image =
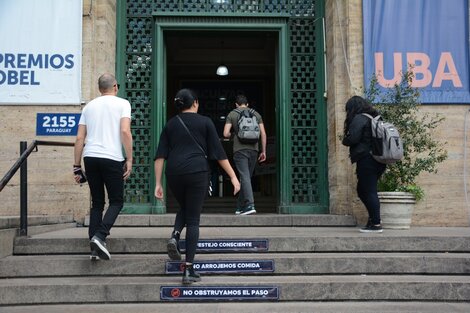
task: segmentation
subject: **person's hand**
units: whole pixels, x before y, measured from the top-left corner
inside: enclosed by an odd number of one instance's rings
[[[233,186],[234,190],[233,195],[236,195],[240,190],[240,184],[238,178],[235,176],[234,175],[231,179],[231,182]]]
[[[124,166],[124,168],[123,179],[126,180],[130,175],[132,171],[132,160],[126,159]]]
[[[156,199],[164,201],[163,200],[163,196],[164,196],[163,192],[163,188],[162,185],[158,184],[157,184],[155,188],[155,195]]]
[[[82,169],[80,165],[74,165],[73,170],[74,175],[74,179],[76,182],[77,183],[81,184],[87,181],[85,174]]]
[[[265,152],[261,152],[259,155],[258,159],[259,163],[261,163],[265,161],[266,159],[266,154]]]

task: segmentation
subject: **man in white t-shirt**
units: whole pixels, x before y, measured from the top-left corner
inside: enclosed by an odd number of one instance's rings
[[[128,178],[132,169],[132,157],[131,106],[129,101],[116,96],[119,87],[114,76],[110,74],[104,74],[97,80],[101,96],[91,101],[83,108],[79,124],[74,150],[74,173],[76,182],[80,183],[87,179],[91,193],[92,203],[90,213],[89,235],[91,251],[90,260],[104,259],[109,261],[110,255],[105,242],[115,221],[123,206],[124,180]],[[103,217],[105,201],[105,187],[107,192],[109,206]],[[81,169],[81,161],[83,155],[86,177]],[[121,150],[124,146],[125,156]]]

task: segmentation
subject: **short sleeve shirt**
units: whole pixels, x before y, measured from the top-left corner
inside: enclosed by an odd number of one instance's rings
[[[122,149],[121,132],[121,118],[131,118],[131,105],[127,100],[111,95],[105,95],[94,99],[85,106],[80,117],[79,124],[86,126],[86,134],[85,145],[83,153],[83,157],[92,157],[105,158],[117,161],[124,161]]]
[[[259,147],[258,143],[248,144],[241,143],[236,135],[235,134],[233,137],[233,152],[234,152],[245,149],[254,150],[258,151]],[[228,115],[226,119],[226,124],[232,124],[232,128],[234,133],[236,134],[238,131],[238,123],[239,113],[234,110],[232,110]],[[261,115],[257,112],[255,110],[254,114],[257,120],[258,124],[262,124],[263,122]],[[240,108],[238,109],[245,110],[249,110],[252,108],[247,107],[245,108]]]
[[[165,173],[168,175],[181,175],[205,171],[209,171],[209,167],[208,160],[221,160],[228,159],[219,138],[214,124],[210,118],[194,113],[181,113],[179,115],[194,138],[203,149],[204,153],[197,145],[177,118],[175,117],[169,120],[162,131],[155,158],[163,158],[167,160]]]

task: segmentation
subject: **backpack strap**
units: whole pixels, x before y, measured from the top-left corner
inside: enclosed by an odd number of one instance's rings
[[[233,110],[239,114],[241,114],[243,110],[242,110],[238,108],[237,108]],[[255,111],[256,112],[253,108],[249,108],[248,111],[254,115],[255,115]]]
[[[360,113],[363,115],[367,117],[372,120],[376,119],[378,120],[382,119],[381,116],[382,115],[377,115],[375,118],[369,114],[367,113]]]

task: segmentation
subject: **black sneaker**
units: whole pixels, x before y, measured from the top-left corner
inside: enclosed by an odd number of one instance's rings
[[[256,210],[254,206],[252,205],[248,205],[248,206],[242,209],[241,210],[240,215],[246,215],[255,214],[256,212]]]
[[[185,265],[185,270],[184,268],[182,283],[186,285],[191,283],[200,281],[201,279],[200,275],[194,271],[193,265]]]
[[[171,260],[181,260],[181,254],[178,245],[178,241],[176,240],[177,239],[173,237],[169,239],[167,245],[167,251],[168,255]]]
[[[381,225],[371,225],[360,229],[360,232],[365,233],[382,233],[383,231],[383,229]]]
[[[93,250],[91,251],[90,260],[93,261],[99,261],[100,259],[100,258],[98,254],[95,250]]]
[[[96,252],[100,258],[100,259],[109,260],[111,259],[111,256],[108,250],[107,251],[106,243],[102,240],[96,236],[95,237],[94,235],[90,241],[90,246],[92,251],[96,251]]]

